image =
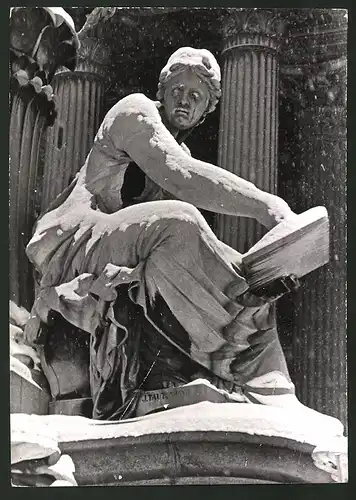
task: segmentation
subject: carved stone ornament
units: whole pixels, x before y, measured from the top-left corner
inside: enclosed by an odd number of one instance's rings
[[[62,8],[42,7],[15,7],[10,10],[10,77],[20,69],[26,72],[29,80],[37,76],[42,80],[43,85],[49,84],[58,66],[65,66],[70,69],[74,69],[76,52],[79,42],[72,18]]]
[[[38,105],[41,113],[47,117],[48,124],[52,124],[55,117],[55,106],[52,86],[49,85],[56,70],[60,65],[74,70],[76,53],[79,42],[71,16],[61,8],[43,7],[15,7],[10,9],[10,58],[9,75],[11,95],[20,94],[26,98],[34,98]]]
[[[77,55],[76,71],[81,71],[93,73],[104,76],[111,54],[111,50],[110,46],[105,44],[103,40],[99,38],[86,36],[85,38],[81,38],[81,45]]]
[[[329,105],[346,107],[347,97],[347,58],[342,58],[326,62],[316,65],[305,65],[297,67],[293,66],[280,68],[281,77],[279,93],[281,98],[285,98],[291,101],[298,108],[306,108],[312,106],[325,106]]]
[[[346,108],[347,78],[347,11],[343,9],[311,9],[307,12],[303,9],[296,9],[291,15],[281,50],[280,72],[281,78],[280,97],[289,99],[299,109],[304,109],[311,106],[342,106]]]
[[[81,45],[77,58],[76,71],[88,72],[98,75],[105,76],[107,81],[110,76],[110,63],[114,54],[116,58],[115,61],[118,62],[117,52],[122,50],[122,45],[126,48],[122,57],[122,62],[125,63],[126,58],[131,56],[130,51],[136,51],[138,43],[149,44],[152,37],[154,38],[156,31],[160,41],[162,38],[162,30],[157,30],[152,22],[153,17],[157,18],[165,13],[178,9],[155,8],[151,7],[145,8],[134,8],[128,9],[117,7],[96,7],[87,15],[87,19],[78,35]],[[149,18],[146,24],[150,26],[149,30],[145,29],[145,22],[142,18]],[[142,38],[148,31],[150,35],[148,40]],[[151,50],[146,56],[150,58],[153,56]],[[123,30],[126,34],[123,42],[122,37]],[[168,35],[163,38],[168,39]],[[142,53],[146,52],[142,49]]]
[[[77,57],[75,69],[76,71],[92,73],[103,76],[105,75],[112,51],[110,45],[107,41],[107,35],[111,32],[112,28],[111,19],[119,11],[119,7],[95,7],[87,16],[86,22],[78,33],[78,38],[80,42],[80,47],[77,53]],[[58,68],[57,73],[65,71],[65,68]]]
[[[280,9],[263,9],[251,8],[249,9],[243,8],[241,9],[233,9],[229,10],[223,23],[223,27],[224,47],[223,52],[241,46],[260,46],[275,50],[278,49],[279,44],[285,28],[285,21],[281,13]]]
[[[101,24],[106,22],[112,18],[118,11],[120,7],[95,7],[88,15],[86,21],[84,25],[78,34],[79,38],[84,38],[85,36],[89,36],[93,34],[93,33],[97,33],[98,28]]]
[[[346,56],[347,52],[347,34],[348,18],[346,9],[296,9],[288,10],[288,23],[286,24],[285,35],[283,39],[280,56],[282,64],[290,65],[317,64]]]

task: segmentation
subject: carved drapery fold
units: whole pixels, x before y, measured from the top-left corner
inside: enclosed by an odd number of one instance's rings
[[[234,10],[225,21],[223,29],[223,83],[220,120],[218,165],[252,182],[262,189],[274,193],[277,187],[277,141],[278,119],[278,63],[277,54],[282,26],[281,19],[274,10],[242,9]],[[241,252],[247,251],[264,233],[262,226],[253,220],[222,215],[216,217],[215,232],[220,239]]]

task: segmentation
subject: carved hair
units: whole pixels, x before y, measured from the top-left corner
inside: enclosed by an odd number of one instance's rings
[[[164,97],[165,88],[168,81],[174,76],[189,68],[207,85],[210,95],[209,102],[205,114],[212,112],[215,108],[221,95],[220,77],[220,68],[214,56],[207,49],[194,49],[187,46],[176,51],[169,59],[166,65],[161,71],[158,84],[157,99],[162,102]]]

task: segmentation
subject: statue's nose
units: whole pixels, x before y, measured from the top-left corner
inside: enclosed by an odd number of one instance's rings
[[[182,94],[179,99],[179,105],[183,107],[185,107],[189,106],[189,102],[186,95]]]

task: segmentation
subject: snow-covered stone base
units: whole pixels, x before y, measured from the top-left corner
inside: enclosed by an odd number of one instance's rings
[[[56,436],[62,453],[67,453],[72,457],[77,469],[77,484],[111,484],[140,481],[159,481],[168,478],[194,476],[225,476],[239,478],[244,481],[248,478],[273,482],[347,482],[347,442],[343,434],[343,426],[337,419],[323,415],[307,416],[300,411],[250,404],[202,402],[197,404],[118,422],[96,421],[77,416],[12,414],[11,419],[12,430],[30,426],[32,435],[35,431],[41,436],[48,428]]]

